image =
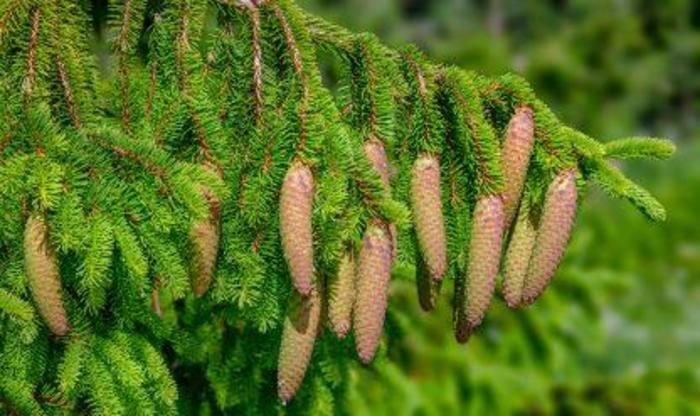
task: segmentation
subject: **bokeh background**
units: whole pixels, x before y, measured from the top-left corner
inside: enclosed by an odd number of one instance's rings
[[[666,205],[670,215],[667,223],[653,226],[625,202],[609,200],[594,189],[587,197],[568,255],[550,290],[534,308],[511,313],[498,298],[481,332],[464,347],[453,342],[449,307],[445,301],[435,315],[425,315],[418,309],[413,286],[395,281],[389,320],[390,358],[369,369],[352,372],[353,390],[344,406],[349,414],[397,415],[498,414],[700,414],[700,128],[700,2],[692,0],[340,0],[298,0],[301,5],[354,31],[371,31],[392,46],[415,42],[433,59],[494,75],[515,71],[530,80],[537,92],[565,122],[604,141],[625,136],[654,136],[672,138],[680,149],[670,163],[625,163],[624,170],[649,189]]]

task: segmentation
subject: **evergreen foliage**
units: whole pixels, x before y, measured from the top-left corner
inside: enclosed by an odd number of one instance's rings
[[[413,46],[394,52],[371,35],[351,33],[300,10],[292,1],[122,0],[111,6],[108,19],[111,52],[98,61],[91,50],[89,8],[81,1],[15,0],[0,6],[0,201],[0,410],[25,414],[187,414],[305,412],[333,413],[353,393],[355,374],[361,366],[352,350],[356,344],[361,361],[370,362],[378,350],[376,370],[390,378],[392,369],[385,356],[392,340],[381,341],[391,270],[399,283],[414,271],[425,310],[436,306],[442,278],[456,284],[455,315],[458,339],[465,340],[478,326],[491,302],[503,239],[508,239],[501,197],[509,182],[501,150],[514,114],[524,107],[533,110],[534,144],[521,199],[550,233],[551,185],[559,175],[576,171],[578,192],[594,181],[612,196],[626,198],[652,220],[664,220],[665,210],[650,194],[627,178],[606,159],[669,157],[673,147],[660,140],[626,139],[604,145],[562,124],[522,79],[513,75],[492,78],[432,63]],[[440,174],[428,178],[433,209],[441,209],[444,219],[428,234],[420,196],[412,185],[412,173],[426,157]],[[340,322],[330,322],[338,336],[345,337],[348,309],[355,307],[353,336],[340,340],[325,330],[329,305],[337,294],[336,278],[353,301],[342,306]],[[318,53],[334,55],[344,71],[336,91],[324,85]],[[346,270],[348,260],[357,259],[356,278]]]

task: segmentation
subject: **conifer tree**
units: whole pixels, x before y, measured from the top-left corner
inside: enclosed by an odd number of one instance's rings
[[[455,286],[454,316],[458,340],[465,341],[481,322],[491,301],[505,240],[518,245],[517,225],[513,235],[506,225],[522,203],[538,216],[536,237],[522,288],[522,301],[529,303],[542,293],[562,257],[576,210],[588,182],[598,183],[609,195],[625,198],[653,220],[664,220],[665,212],[657,201],[608,162],[607,158],[667,158],[674,149],[661,140],[630,139],[604,145],[562,124],[521,78],[510,74],[495,79],[431,62],[413,46],[395,52],[369,34],[355,34],[313,16],[289,0],[126,0],[110,3],[107,30],[111,51],[99,59],[91,50],[89,8],[80,0],[16,0],[0,4],[0,255],[0,410],[24,414],[197,414],[240,410],[249,414],[276,412],[304,413],[313,408],[334,408],[350,390],[350,372],[386,351],[382,338],[393,270],[414,270],[423,308],[431,311],[440,301],[440,282]],[[329,53],[339,61],[343,72],[336,91],[324,85],[318,53]],[[325,334],[327,324],[338,336],[344,340]]]

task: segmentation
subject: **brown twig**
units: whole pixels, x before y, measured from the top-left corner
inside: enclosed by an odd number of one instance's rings
[[[307,77],[304,71],[302,55],[299,49],[298,44],[292,29],[281,8],[277,4],[273,4],[273,9],[275,16],[279,23],[284,35],[287,47],[291,54],[294,70],[301,84],[302,92],[302,101],[300,118],[301,120],[301,127],[299,144],[297,150],[298,152],[305,147],[308,132],[306,127],[307,119],[307,114],[310,98],[310,91]]]
[[[251,22],[252,30],[253,65],[253,83],[256,124],[259,127],[262,121],[264,104],[263,97],[262,52],[260,34],[260,15],[257,8],[251,8],[249,12],[249,17]]]
[[[26,99],[29,100],[32,94],[36,80],[37,72],[36,66],[39,37],[39,32],[41,17],[40,9],[36,8],[32,12],[30,37],[29,41],[27,57],[27,72],[24,84],[24,90]]]
[[[491,183],[493,179],[490,175],[487,162],[487,158],[481,146],[480,139],[480,135],[476,134],[478,131],[478,127],[474,118],[474,115],[468,111],[469,107],[463,91],[459,88],[455,88],[455,97],[459,105],[458,111],[461,111],[464,119],[471,133],[473,139],[474,151],[476,156],[478,173],[484,183]]]
[[[130,123],[131,115],[129,98],[130,94],[129,65],[126,55],[128,51],[129,28],[131,17],[131,0],[125,0],[122,23],[116,45],[119,58],[119,67],[118,72],[120,96],[122,105],[122,109],[121,116],[123,125],[126,131],[130,134]]]
[[[153,103],[155,98],[157,83],[157,60],[152,60],[149,65],[149,86],[145,104],[144,109],[145,116],[148,120],[152,117]]]
[[[165,179],[167,175],[164,169],[149,162],[140,157],[138,154],[130,150],[106,142],[94,134],[88,134],[92,141],[102,148],[110,150],[118,156],[131,160],[139,164],[148,170],[153,175],[160,179]]]
[[[64,62],[59,58],[57,61],[57,68],[60,80],[63,88],[64,96],[69,115],[73,124],[76,129],[80,129],[82,126],[81,120],[77,111],[73,92],[70,83]]]
[[[219,166],[211,152],[211,148],[207,140],[207,133],[200,116],[194,107],[191,95],[191,86],[189,80],[189,75],[185,67],[185,53],[190,49],[189,40],[189,17],[186,13],[181,16],[180,22],[180,26],[176,42],[176,64],[178,71],[180,86],[190,117],[195,125],[197,141],[200,152],[206,163],[213,166]]]
[[[412,59],[408,56],[404,56],[403,59],[405,59],[414,75],[418,83],[418,92],[419,98],[423,104],[426,108],[430,106],[429,99],[430,101],[429,93],[425,76],[418,62]],[[426,143],[430,141],[430,132],[428,127],[428,123],[424,123],[424,127],[422,133],[424,139]]]

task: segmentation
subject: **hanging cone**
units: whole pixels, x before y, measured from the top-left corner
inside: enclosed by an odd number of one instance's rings
[[[374,169],[379,175],[386,191],[390,193],[390,180],[391,176],[390,172],[390,168],[385,148],[382,142],[375,138],[371,138],[364,143],[364,152],[367,158]],[[396,259],[398,252],[398,230],[394,224],[389,224],[389,232],[392,238],[393,252],[393,258]]]
[[[343,339],[348,333],[351,327],[352,311],[356,296],[355,291],[355,282],[356,278],[355,263],[354,257],[352,251],[348,250],[340,259],[337,275],[330,285],[329,290],[329,318],[332,330],[339,339]]]
[[[386,190],[388,190],[390,185],[390,171],[389,164],[384,145],[378,139],[368,139],[364,145],[364,153],[374,169],[379,175]]]
[[[522,299],[523,287],[533,249],[535,244],[536,234],[536,230],[530,218],[530,210],[524,202],[521,206],[510,242],[506,252],[503,269],[504,280],[502,289],[504,297],[509,307],[514,308],[519,307]]]
[[[503,199],[507,230],[515,217],[521,197],[534,144],[534,134],[535,126],[533,112],[529,107],[518,107],[515,112],[509,124],[503,146],[502,159],[505,181],[505,188],[502,195]]]
[[[281,192],[280,205],[280,224],[283,249],[295,288],[302,295],[309,295],[313,285],[314,268],[313,259],[312,212],[314,192],[314,180],[311,170],[304,164],[295,161],[289,170],[284,180]]]
[[[357,295],[354,313],[354,327],[357,353],[364,363],[369,363],[375,355],[382,333],[388,301],[388,291],[393,255],[392,241],[387,228],[384,224],[373,224],[368,227],[364,238],[359,260],[357,290]]]
[[[416,257],[416,279],[418,294],[418,298],[422,309],[426,312],[431,312],[436,308],[442,282],[434,280],[419,252]]]
[[[461,301],[456,304],[455,328],[457,340],[463,343],[467,341],[473,330],[480,325],[490,304],[494,290],[496,277],[499,269],[504,221],[504,214],[502,200],[498,195],[479,198],[474,211],[470,241],[468,266],[466,280],[460,288],[464,292],[456,297]]]
[[[533,252],[528,269],[523,291],[523,302],[529,305],[533,303],[544,291],[552,278],[562,259],[572,231],[575,219],[577,207],[577,199],[576,176],[574,170],[566,170],[558,175],[549,187],[545,200],[542,216],[540,220]]]
[[[218,252],[220,236],[220,201],[209,189],[205,188],[203,192],[210,206],[210,214],[209,218],[194,224],[190,230],[190,240],[192,248],[191,281],[195,296],[200,297],[206,294],[211,284],[215,269]]]
[[[156,283],[155,282],[151,291],[151,307],[153,311],[159,318],[163,318],[163,313],[161,305],[160,292]]]
[[[425,261],[425,265],[432,279],[437,282],[443,279],[446,268],[446,239],[441,196],[440,165],[436,157],[432,156],[422,156],[416,160],[412,171],[411,188],[411,199],[415,222],[415,228],[422,257]]]
[[[295,395],[302,383],[312,356],[315,341],[318,334],[322,304],[321,296],[316,288],[312,288],[308,297],[301,296],[297,293],[292,293],[292,300],[284,324],[278,364],[278,394],[283,403],[288,403]]]
[[[26,226],[24,242],[25,258],[25,266],[31,292],[38,310],[51,332],[58,336],[65,336],[70,329],[67,315],[63,303],[61,282],[55,256],[49,245],[47,227],[43,219],[33,216],[28,219]]]

